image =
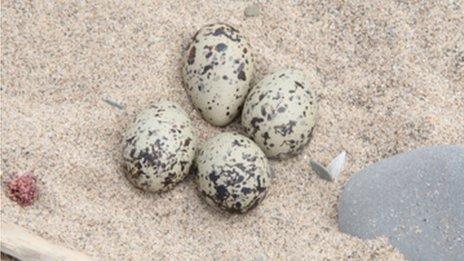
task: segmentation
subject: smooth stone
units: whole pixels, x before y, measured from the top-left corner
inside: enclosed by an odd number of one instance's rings
[[[373,164],[353,176],[346,185],[342,194],[338,209],[340,231],[365,239],[369,239],[381,236],[387,236],[391,244],[404,254],[408,260],[463,260],[464,256],[464,147],[455,145],[440,145],[422,148],[406,153],[400,154]]]

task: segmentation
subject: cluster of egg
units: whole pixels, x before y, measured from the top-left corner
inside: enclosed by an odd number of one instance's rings
[[[250,88],[250,80],[253,76],[253,58],[249,44],[237,29],[225,24],[213,24],[201,28],[194,36],[187,52],[183,69],[183,78],[186,90],[194,106],[209,123],[216,126],[224,126],[231,122],[241,111],[241,123],[245,128],[246,136],[233,132],[222,133],[210,139],[197,151],[197,140],[191,121],[179,105],[168,101],[158,103],[140,113],[125,133],[124,138],[124,161],[127,171],[126,177],[136,186],[147,191],[157,192],[169,189],[185,177],[193,165],[199,191],[209,204],[231,212],[243,213],[256,206],[265,196],[268,189],[271,169],[267,158],[285,158],[296,154],[309,142],[315,122],[316,102],[314,93],[306,77],[301,71],[289,69],[281,70],[266,76],[254,86]]]

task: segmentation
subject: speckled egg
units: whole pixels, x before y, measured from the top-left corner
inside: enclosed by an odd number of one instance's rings
[[[162,101],[144,110],[138,114],[134,121],[125,132],[123,139],[123,152],[124,164],[127,170],[126,175],[130,182],[140,189],[153,192],[165,191],[171,188],[185,177],[188,173],[195,156],[197,139],[193,130],[191,122],[187,115],[180,106],[175,103],[167,101]]]
[[[267,192],[269,184],[270,166],[265,155],[257,145],[251,140],[244,136],[234,132],[222,133],[208,140],[201,148],[195,160],[195,167],[196,179],[199,191],[209,204],[233,213],[243,213],[255,207],[259,202],[263,200]]]
[[[240,33],[237,29],[225,24],[212,24],[204,27],[199,30],[193,38],[188,49],[183,69],[183,78],[185,83],[185,87],[194,105],[200,112],[205,120],[216,126],[223,126],[229,123],[237,116],[250,88],[249,82],[252,77],[253,69],[253,60],[248,42]]]
[[[241,121],[246,130],[247,134],[258,144],[268,157],[275,158],[285,158],[297,154],[310,140],[313,128],[315,124],[316,108],[315,94],[307,78],[301,71],[290,69],[285,69],[266,76],[252,88],[246,100],[243,108]]]

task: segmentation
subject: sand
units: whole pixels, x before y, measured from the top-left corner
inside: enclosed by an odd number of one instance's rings
[[[394,154],[433,144],[464,144],[464,2],[459,1],[259,1],[261,14],[246,19],[244,9],[251,3],[243,1],[126,1],[90,3],[65,1],[8,1],[2,1],[1,148],[3,174],[33,170],[38,177],[41,193],[38,201],[31,207],[23,208],[1,195],[1,219],[26,227],[49,240],[83,252],[102,260],[192,259],[224,257],[228,259],[376,259],[393,260],[403,258],[383,239],[364,241],[339,232],[337,221],[337,203],[343,186],[352,174],[371,163]],[[271,161],[276,173],[269,195],[258,208],[245,215],[230,215],[219,212],[206,205],[197,195],[193,180],[189,178],[170,191],[159,195],[144,193],[131,186],[124,176],[121,166],[121,133],[139,110],[161,99],[168,99],[179,103],[190,114],[202,141],[222,131],[241,129],[237,122],[224,129],[213,127],[203,121],[188,99],[182,85],[180,70],[183,53],[191,37],[200,26],[220,20],[235,25],[250,39],[257,62],[256,80],[282,67],[296,67],[321,79],[318,86],[319,116],[313,139],[301,155],[285,161]],[[347,150],[348,162],[339,181],[332,183],[319,179],[309,167],[310,158],[326,164],[342,150]],[[102,100],[110,99],[124,105],[123,111]]]

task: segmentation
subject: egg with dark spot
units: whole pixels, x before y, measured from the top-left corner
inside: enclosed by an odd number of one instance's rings
[[[185,88],[193,104],[199,111],[205,120],[216,126],[223,126],[229,123],[237,116],[250,88],[249,84],[253,73],[253,59],[250,46],[247,41],[238,30],[229,25],[220,23],[205,26],[198,31],[193,38],[186,53],[183,69],[183,79],[185,84]]]
[[[317,108],[314,90],[305,74],[298,70],[289,69],[285,69],[266,76],[252,88],[245,102],[241,117],[241,121],[247,133],[260,147],[269,158],[284,158],[292,156],[301,151],[306,144],[310,141],[315,123],[316,111]]]
[[[244,213],[255,207],[265,198],[270,182],[269,178],[271,169],[266,156],[256,144],[248,138],[235,132],[226,132],[218,135],[208,140],[199,151],[195,160],[195,176],[199,191],[209,204],[232,213]]]
[[[189,174],[188,173],[195,156],[197,141],[191,122],[187,115],[180,106],[175,103],[167,101],[162,101],[140,112],[126,131],[123,137],[123,158],[125,167],[127,171],[126,176],[132,184],[141,189],[152,192],[164,191],[171,188]]]

